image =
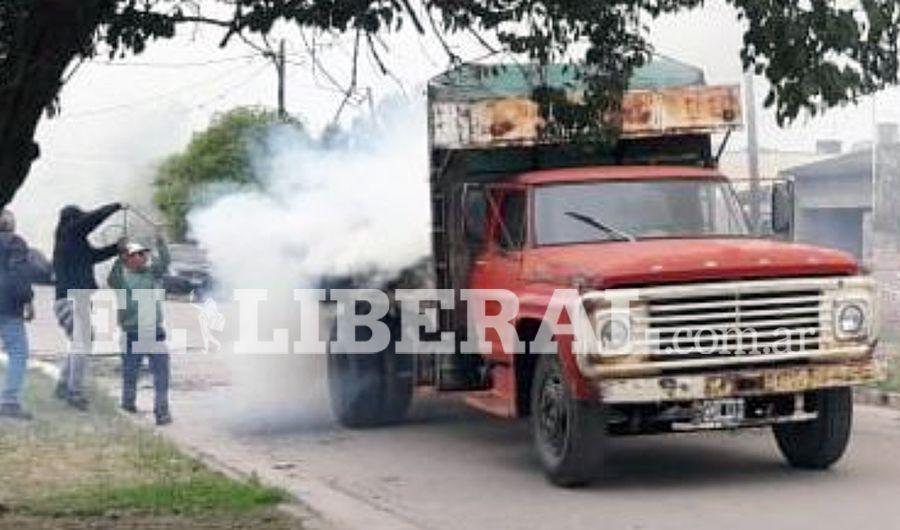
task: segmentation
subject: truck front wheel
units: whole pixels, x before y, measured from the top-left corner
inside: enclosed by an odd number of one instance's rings
[[[605,417],[600,404],[573,399],[556,355],[544,355],[539,361],[535,371],[531,397],[531,413],[533,440],[546,475],[551,482],[559,486],[570,487],[584,485],[597,476],[602,465],[606,430]]]
[[[837,388],[817,391],[811,398],[818,416],[812,421],[774,425],[773,429],[778,447],[791,466],[806,469],[827,469],[841,458],[849,442],[853,409],[851,388]]]

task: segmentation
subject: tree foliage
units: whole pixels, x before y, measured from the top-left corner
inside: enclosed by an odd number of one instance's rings
[[[459,60],[449,39],[460,34],[473,36],[485,45],[526,56],[535,61],[579,60],[589,64],[586,101],[591,111],[615,110],[630,72],[649,57],[646,23],[654,17],[701,7],[702,0],[202,0],[0,0],[0,153],[0,203],[5,204],[20,185],[38,152],[33,142],[34,129],[44,108],[52,108],[65,72],[72,63],[102,52],[114,57],[143,51],[151,40],[171,37],[181,24],[205,24],[222,28],[222,45],[235,38],[268,34],[279,20],[305,31],[356,34],[354,58],[362,46],[384,71],[382,35],[410,26],[420,33],[439,40],[453,62]],[[774,107],[779,123],[787,123],[805,111],[814,115],[827,107],[843,104],[897,81],[900,4],[897,0],[861,0],[857,2],[758,0],[724,0],[735,7],[744,25],[743,65],[765,76],[772,86],[765,103]]]
[[[302,125],[298,121],[280,119],[275,110],[256,107],[239,107],[214,117],[208,128],[195,134],[183,152],[170,156],[158,166],[154,201],[172,228],[172,236],[183,238],[187,229],[186,216],[191,207],[202,203],[207,197],[223,187],[238,187],[258,184],[259,177],[255,160],[265,159],[268,146],[267,138],[274,127],[293,127],[298,134],[305,134]]]

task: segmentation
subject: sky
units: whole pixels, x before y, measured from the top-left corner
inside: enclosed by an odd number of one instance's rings
[[[62,115],[39,124],[37,139],[43,152],[11,206],[19,219],[19,229],[34,246],[48,250],[58,209],[69,202],[91,207],[121,199],[148,208],[154,168],[160,159],[183,148],[193,132],[203,128],[214,114],[239,105],[276,105],[276,74],[273,65],[239,40],[220,49],[221,28],[199,27],[184,31],[174,39],[152,43],[142,55],[111,62],[102,57],[80,66],[61,93]],[[739,58],[742,30],[732,10],[721,1],[712,0],[701,9],[652,21],[650,37],[658,52],[704,68],[709,84],[735,84],[744,81]],[[874,114],[882,121],[900,121],[900,90],[891,90],[878,96],[874,113],[870,97],[855,106],[832,110],[820,119],[801,118],[789,128],[778,128],[770,111],[759,109],[759,141],[762,148],[796,151],[813,151],[816,139],[841,139],[845,146],[871,138]],[[380,75],[369,58],[362,60],[359,76],[360,93],[370,88],[374,100],[403,91],[410,96],[421,92],[428,79],[444,70],[448,63],[438,42],[407,32],[386,39],[387,49],[382,54],[393,76]],[[315,131],[332,121],[343,96],[321,72],[315,72],[296,29],[284,27],[277,33],[287,41],[288,55],[286,97],[288,111],[302,118]],[[348,83],[351,59],[349,38],[320,49],[318,60],[343,86]],[[473,60],[486,53],[471,39],[454,40],[459,56]],[[344,121],[369,109],[364,97],[358,97],[342,114]],[[755,80],[759,108],[768,88],[763,79]],[[733,135],[729,148],[740,149],[746,142],[744,133]]]

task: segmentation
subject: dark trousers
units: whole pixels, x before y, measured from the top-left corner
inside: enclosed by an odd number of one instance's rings
[[[134,351],[137,345],[138,336],[136,332],[126,332],[126,352],[122,357],[123,364],[122,369],[123,380],[122,395],[122,406],[133,408],[136,401],[137,384],[141,366],[144,358],[148,359],[150,370],[152,374],[155,394],[154,411],[157,415],[169,412],[168,395],[170,372],[170,355],[166,352],[143,353],[138,351]],[[157,342],[165,341],[165,332],[160,329],[157,333]]]

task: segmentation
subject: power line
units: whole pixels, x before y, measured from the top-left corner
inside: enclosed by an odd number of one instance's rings
[[[132,159],[115,157],[99,156],[91,154],[56,153],[50,153],[49,156],[43,156],[39,160],[54,162],[72,163],[86,165],[132,165],[136,164],[145,165],[150,165],[156,162],[152,160],[137,161]],[[231,85],[223,91],[212,97],[198,104],[195,104],[185,110],[192,110],[202,108],[212,103],[225,97],[241,87],[245,87],[247,83],[256,77],[262,72],[268,68],[269,64],[263,64],[254,70],[250,75],[243,78],[237,83]]]
[[[169,62],[139,62],[129,61],[125,62],[108,60],[109,61],[92,61],[88,63],[92,65],[118,67],[135,67],[158,68],[183,68],[200,67],[257,58],[262,56],[258,53],[244,55],[203,61]],[[302,53],[292,52],[287,52],[285,56],[302,57],[306,55]]]
[[[129,102],[75,112],[61,115],[54,119],[59,120],[74,119],[99,115],[114,112],[133,109],[133,107],[168,99],[172,99],[175,96],[188,91],[195,91],[197,87],[207,86],[229,76],[233,75],[235,71],[233,68],[227,71],[216,75],[205,80],[184,85],[172,90],[166,91],[144,98],[137,99]]]
[[[185,68],[205,66],[237,61],[247,59],[251,59],[259,57],[256,53],[244,55],[203,61],[189,62],[139,62],[129,61],[125,62],[109,60],[107,61],[93,61],[88,64],[94,65],[118,67],[138,67],[161,68]]]
[[[44,162],[54,162],[68,164],[90,165],[94,166],[98,165],[121,166],[129,163],[125,161],[101,160],[97,159],[73,157],[69,156],[62,156],[54,154],[40,157],[39,161]]]
[[[240,88],[245,86],[252,80],[269,67],[268,63],[257,68],[248,76],[237,83],[230,86],[218,94],[198,104],[193,105],[189,110],[192,109],[204,108],[214,102],[224,98]]]

